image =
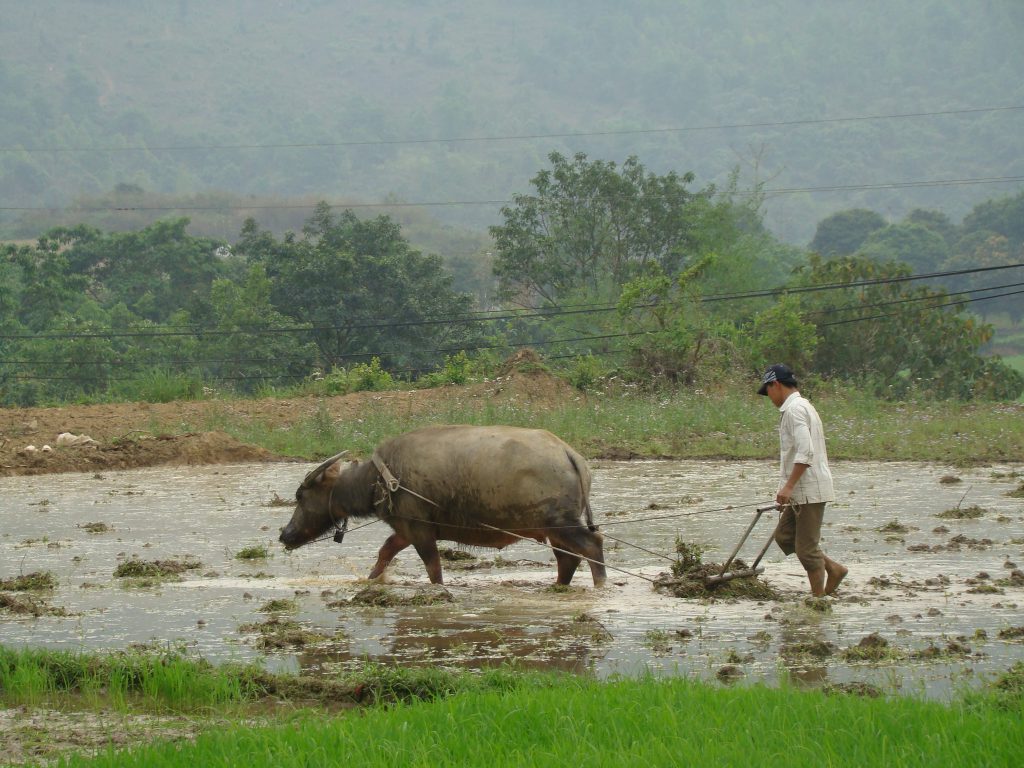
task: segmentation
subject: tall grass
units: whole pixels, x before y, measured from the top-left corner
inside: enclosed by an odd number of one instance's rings
[[[754,395],[748,388],[701,392],[679,392],[659,395],[612,392],[555,403],[534,403],[495,398],[438,398],[426,409],[384,401],[367,403],[357,417],[338,417],[330,411],[330,400],[322,400],[316,410],[302,421],[284,426],[238,418],[226,411],[192,428],[225,430],[241,440],[263,446],[276,454],[313,459],[345,449],[366,457],[380,440],[420,426],[439,423],[504,424],[544,428],[552,431],[589,456],[772,458],[777,450],[777,412],[766,398]],[[945,401],[889,402],[850,389],[825,389],[809,395],[823,418],[831,458],[857,459],[939,461],[953,463],[1016,460],[1024,454],[1024,424],[1020,405],[1000,403],[961,403]]]
[[[724,690],[681,679],[647,679],[604,682],[564,677],[557,686],[534,686],[527,677],[523,683],[500,690],[474,690],[454,697],[338,717],[308,716],[279,727],[251,728],[241,726],[201,735],[193,744],[157,744],[118,754],[111,752],[93,759],[70,757],[61,766],[234,766],[286,768],[293,766],[449,766],[638,766],[642,767],[682,765],[749,766],[854,765],[858,766],[1019,765],[1024,743],[1022,708],[952,706],[912,699],[870,699],[758,687]]]
[[[207,662],[188,658],[176,652],[125,652],[103,655],[33,649],[12,649],[0,645],[0,702],[7,705],[16,704],[37,706],[43,703],[55,704],[72,699],[120,709],[144,703],[153,707],[189,710],[233,702],[240,703],[256,695],[261,690],[255,682],[259,674],[254,668],[246,671],[231,667],[215,668]]]

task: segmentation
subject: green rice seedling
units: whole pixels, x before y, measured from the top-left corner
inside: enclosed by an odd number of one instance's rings
[[[112,750],[94,758],[72,757],[65,762],[69,766],[229,766],[243,763],[249,768],[325,765],[339,761],[370,768],[391,768],[396,764],[442,768],[486,764],[495,768],[565,765],[637,766],[746,764],[757,755],[776,766],[803,765],[811,758],[825,765],[1016,765],[1024,736],[1020,713],[984,699],[974,706],[949,705],[912,698],[833,696],[787,688],[771,689],[756,685],[719,688],[684,680],[644,678],[600,682],[578,678],[559,678],[559,685],[523,685],[510,691],[478,687],[453,695],[415,700],[406,705],[371,709],[358,718],[344,715],[327,719],[319,711],[270,727],[239,726],[202,733],[192,743],[156,744],[117,754]]]
[[[270,555],[267,545],[260,545],[252,545],[244,548],[235,554],[236,559],[245,561],[260,560],[267,559]]]

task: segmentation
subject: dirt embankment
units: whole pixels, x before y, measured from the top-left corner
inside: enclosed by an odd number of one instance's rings
[[[512,400],[538,408],[554,407],[578,395],[567,383],[537,370],[518,370],[512,365],[506,373],[493,381],[461,387],[449,386],[432,389],[379,392],[361,392],[343,396],[276,399],[183,401],[168,403],[126,403],[38,408],[0,409],[0,476],[123,469],[163,465],[191,465],[288,460],[259,446],[243,443],[223,431],[196,431],[211,423],[259,423],[270,429],[293,426],[326,411],[334,418],[358,417],[369,406],[393,405],[397,412],[413,414],[442,409],[450,402]],[[60,433],[89,437],[96,442],[85,445],[57,445]]]

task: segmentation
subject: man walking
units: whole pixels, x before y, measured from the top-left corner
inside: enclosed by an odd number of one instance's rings
[[[834,500],[833,482],[828,463],[822,423],[813,405],[799,394],[797,381],[792,370],[784,364],[776,364],[769,367],[763,375],[758,394],[768,396],[781,413],[779,429],[781,466],[781,479],[776,501],[782,511],[774,541],[787,556],[795,552],[807,574],[813,596],[831,595],[849,572],[847,568],[826,556],[819,546],[821,529],[826,503]]]

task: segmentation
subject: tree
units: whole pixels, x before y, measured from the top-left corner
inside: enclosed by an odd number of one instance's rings
[[[859,249],[859,254],[877,261],[895,261],[904,263],[910,266],[915,274],[921,274],[937,271],[950,256],[950,249],[941,235],[919,224],[909,223],[901,223],[884,227],[871,233]]]
[[[814,237],[809,245],[810,250],[827,258],[853,255],[872,233],[886,226],[886,222],[879,213],[865,209],[850,209],[832,214],[819,222]]]
[[[806,269],[801,271],[799,284],[805,287],[822,286],[848,286],[800,294],[805,318],[814,319],[820,339],[812,366],[817,373],[872,384],[879,395],[900,398],[912,393],[964,399],[983,393],[1016,398],[1024,389],[1024,379],[998,360],[980,356],[979,349],[992,338],[992,327],[964,314],[962,306],[941,306],[949,303],[944,291],[893,280],[911,274],[908,265],[892,262],[879,262],[860,256],[827,260],[813,254]]]
[[[472,297],[452,291],[451,280],[440,257],[416,252],[402,236],[398,225],[386,216],[360,221],[351,210],[335,215],[326,203],[320,203],[306,224],[300,238],[287,234],[282,242],[249,226],[235,249],[252,264],[263,264],[272,283],[270,297],[277,312],[313,328],[312,335],[326,368],[368,361],[376,355],[388,369],[428,367],[443,359],[444,352],[471,342],[480,335],[471,323],[461,324],[456,320],[472,308]]]
[[[495,270],[502,296],[526,302],[538,300],[555,305],[573,292],[616,297],[623,284],[641,274],[648,265],[657,265],[665,275],[676,275],[708,246],[702,239],[702,224],[711,213],[713,188],[694,193],[686,188],[694,179],[693,174],[659,176],[646,172],[635,156],[627,159],[619,170],[614,162],[590,161],[581,152],[569,160],[555,151],[548,156],[553,168],[541,171],[530,181],[536,190],[534,195],[515,195],[514,205],[502,208],[503,224],[489,228],[496,245]]]

